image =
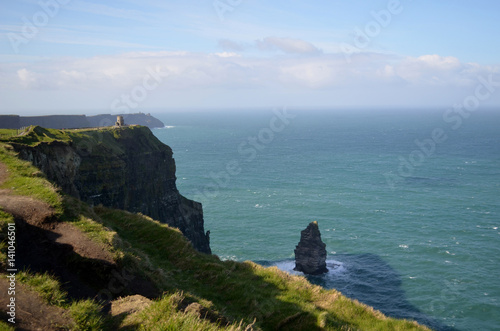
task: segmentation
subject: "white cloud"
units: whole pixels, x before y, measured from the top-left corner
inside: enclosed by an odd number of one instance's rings
[[[388,64],[386,65],[385,65],[383,69],[379,69],[377,72],[381,77],[390,78],[392,78],[396,76],[395,70],[393,66]]]
[[[17,76],[22,87],[26,88],[28,89],[33,87],[36,85],[37,79],[36,75],[32,72],[26,69],[27,68],[23,68],[18,70],[17,71]]]
[[[428,55],[415,58],[411,57],[404,58],[380,54],[363,54],[353,57],[353,63],[347,64],[341,54],[323,54],[311,56],[298,56],[260,58],[244,56],[234,52],[225,52],[209,54],[185,52],[136,52],[112,56],[102,56],[79,59],[69,58],[22,64],[12,63],[3,65],[5,71],[15,71],[17,75],[18,87],[25,89],[53,89],[78,87],[90,90],[111,87],[124,88],[141,82],[148,67],[158,67],[170,74],[163,84],[176,89],[183,88],[188,89],[192,86],[203,86],[210,88],[221,86],[264,86],[303,87],[313,89],[321,89],[340,85],[345,87],[396,82],[414,85],[464,86],[473,84],[479,75],[485,75],[499,69],[474,64],[462,63],[457,58]],[[1,79],[9,80],[9,75],[2,75]]]
[[[60,73],[61,77],[71,81],[79,82],[83,82],[85,81],[87,77],[86,73],[77,71],[75,70],[68,71],[66,70],[62,70]]]
[[[424,55],[416,58],[412,57],[408,57],[404,59],[396,66],[395,71],[397,75],[409,83],[413,84],[426,85],[459,86],[466,86],[472,84],[477,80],[477,76],[481,74],[485,74],[492,70],[491,68],[472,63],[461,63],[459,59],[450,56],[446,57],[435,55]]]
[[[466,93],[476,86],[478,76],[486,77],[491,74],[500,74],[500,68],[461,62],[456,58],[433,55],[416,57],[400,57],[392,55],[369,53],[362,53],[352,57],[352,63],[346,64],[343,54],[281,55],[266,57],[250,56],[233,52],[211,53],[171,52],[134,52],[113,56],[101,56],[82,58],[63,58],[21,63],[3,63],[0,68],[0,86],[6,95],[17,91],[26,95],[40,95],[49,91],[63,95],[72,95],[77,92],[86,96],[70,101],[84,105],[91,99],[108,107],[114,99],[142,84],[151,68],[162,73],[162,82],[154,91],[148,92],[148,99],[144,102],[158,105],[169,104],[203,104],[206,98],[212,99],[212,105],[241,99],[247,106],[252,102],[266,102],[262,97],[284,98],[290,102],[301,95],[323,95],[323,102],[334,103],[341,99],[346,104],[378,102],[412,102],[403,98],[403,94],[416,100],[441,101],[460,90]],[[320,103],[319,99],[310,101]]]
[[[430,67],[437,68],[443,70],[452,70],[460,67],[461,65],[459,59],[450,56],[444,57],[435,54],[433,55],[424,55],[417,58],[416,60]]]
[[[241,55],[237,53],[233,52],[219,52],[214,54],[220,57],[226,58],[233,57],[241,57]]]

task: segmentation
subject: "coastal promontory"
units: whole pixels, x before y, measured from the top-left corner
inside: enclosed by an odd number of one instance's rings
[[[93,206],[102,205],[108,207],[141,213],[177,228],[190,240],[195,248],[204,253],[211,253],[207,236],[205,232],[202,207],[200,203],[190,200],[181,195],[176,187],[175,162],[171,148],[159,141],[147,127],[139,126],[127,126],[63,131],[32,126],[26,133],[10,139],[12,146],[21,158],[30,162],[38,168],[51,180],[61,187],[64,192]]]

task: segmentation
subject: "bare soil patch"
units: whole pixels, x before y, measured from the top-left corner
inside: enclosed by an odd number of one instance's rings
[[[8,171],[6,165],[0,162],[0,186],[8,177]]]
[[[152,301],[144,296],[138,295],[134,295],[126,297],[115,300],[111,303],[111,315],[114,316],[124,315],[124,316],[133,314],[134,313],[139,312],[151,305]]]
[[[15,296],[16,308],[16,329],[21,330],[66,330],[72,325],[72,320],[63,309],[55,306],[51,306],[44,302],[36,293],[17,283]],[[10,283],[3,276],[0,280],[0,303],[2,310],[9,304],[10,297],[6,294]],[[0,311],[1,319],[5,321],[11,317]]]
[[[47,204],[38,200],[33,199],[29,197],[15,195],[9,190],[0,190],[0,207],[6,212],[13,215],[16,219],[22,219],[31,224],[36,226],[40,226],[46,223],[53,221],[54,213],[53,209]]]
[[[56,223],[51,225],[50,229],[54,235],[53,238],[55,243],[65,245],[71,245],[74,252],[85,258],[100,260],[115,266],[115,262],[112,255],[104,246],[93,241],[73,225],[66,223]]]

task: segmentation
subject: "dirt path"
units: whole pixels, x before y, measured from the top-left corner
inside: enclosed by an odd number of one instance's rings
[[[39,226],[51,220],[54,214],[52,208],[47,204],[31,198],[23,196],[13,195],[10,190],[0,190],[0,207],[6,212],[11,214],[16,218],[25,220],[28,223],[37,226]]]
[[[8,173],[7,168],[4,164],[0,162],[0,185],[2,185],[4,181],[8,178]]]
[[[54,213],[51,207],[46,203],[24,196],[14,195],[10,189],[0,189],[0,206],[5,211],[13,215],[14,217],[25,220],[29,223],[36,226],[50,220]],[[0,162],[0,186],[9,176],[6,165]]]
[[[57,222],[55,218],[53,209],[46,203],[29,197],[16,195],[7,189],[0,189],[0,207],[6,212],[12,215],[17,219],[25,222],[30,225],[50,231],[48,237],[54,242],[60,244],[67,244],[73,247],[74,252],[86,258],[102,260],[114,265],[113,257],[103,246],[94,242],[78,229],[70,224]],[[0,185],[8,176],[7,166],[0,162]]]
[[[56,223],[51,230],[54,234],[54,242],[60,244],[67,244],[73,246],[73,251],[81,256],[86,258],[104,261],[111,265],[115,265],[116,264],[113,257],[105,247],[91,240],[77,228],[70,224],[66,223]]]
[[[15,323],[16,329],[23,330],[61,330],[65,329],[72,324],[72,320],[62,308],[51,306],[46,303],[34,292],[26,288],[17,282],[15,292],[16,314]],[[9,302],[10,298],[7,294],[9,283],[7,279],[3,277],[0,280],[0,303],[3,310]],[[1,318],[5,321],[11,317],[0,311]]]

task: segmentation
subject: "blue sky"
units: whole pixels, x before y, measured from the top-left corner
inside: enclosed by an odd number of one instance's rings
[[[302,108],[390,108],[449,107],[473,95],[483,80],[492,82],[494,89],[479,101],[482,107],[499,107],[500,101],[500,46],[497,35],[500,30],[500,3],[492,1],[445,0],[441,1],[390,0],[384,1],[305,1],[221,0],[199,1],[124,0],[119,1],[63,0],[15,0],[0,3],[0,113],[40,114],[61,112],[74,113],[96,113],[156,109],[163,110],[217,108],[268,108],[284,106]]]

